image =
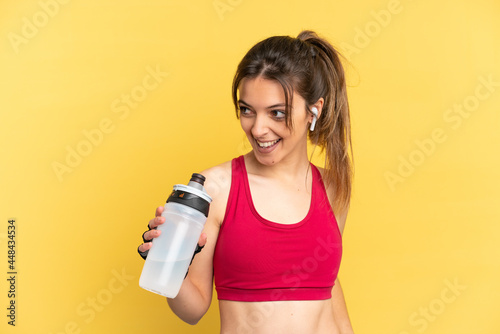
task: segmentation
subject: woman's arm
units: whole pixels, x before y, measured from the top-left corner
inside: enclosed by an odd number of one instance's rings
[[[341,334],[352,334],[354,333],[349,317],[345,300],[342,288],[339,280],[337,276],[334,287],[332,289],[332,306],[335,320],[339,327]],[[339,228],[341,235],[343,235],[345,225],[348,211],[348,208],[342,213],[338,214],[336,217]]]
[[[167,298],[168,303],[172,311],[182,320],[189,324],[195,325],[204,315],[208,310],[211,304],[213,288],[213,257],[221,223],[224,217],[231,181],[231,163],[230,161],[204,171],[200,173],[206,177],[205,188],[212,199],[208,216],[203,232],[207,238],[200,238],[200,247],[206,239],[206,245],[201,252],[197,254],[189,268],[188,274],[182,285],[178,295],[173,299]]]
[[[341,285],[339,279],[337,278],[334,286],[332,290],[332,304],[335,321],[338,324],[341,334],[352,334],[354,333],[349,317],[344,297]]]
[[[168,304],[171,309],[180,319],[189,324],[194,325],[198,323],[208,310],[211,303],[213,287],[212,283],[213,269],[212,262],[215,245],[218,235],[218,227],[213,219],[207,219],[204,230],[199,242],[200,246],[205,245],[202,251],[196,255],[189,269],[188,274],[184,281],[178,294],[175,298],[167,298]],[[207,237],[203,237],[205,233]]]

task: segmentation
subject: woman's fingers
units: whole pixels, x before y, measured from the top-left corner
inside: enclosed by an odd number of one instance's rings
[[[156,209],[156,213],[155,215],[156,217],[161,216],[162,212],[164,211],[164,207],[162,206],[161,206]]]
[[[152,247],[152,243],[150,242],[146,243],[144,243],[139,246],[139,251],[142,253],[147,251]]]
[[[138,248],[141,253],[148,251],[152,246],[152,244],[151,240],[158,237],[161,233],[161,231],[159,230],[153,229],[143,233],[143,239],[145,242],[138,247],[140,248]]]
[[[144,242],[138,247],[138,251],[141,253],[147,252],[152,246],[152,240],[160,235],[161,231],[155,228],[165,222],[165,218],[161,216],[162,212],[163,212],[165,207],[161,206],[156,209],[155,218],[151,219],[148,223],[148,231],[144,232],[142,236]],[[140,254],[145,260],[147,254]]]
[[[202,247],[206,244],[207,240],[207,236],[206,233],[202,233],[200,236],[198,243],[199,246]]]
[[[161,231],[159,230],[153,229],[149,231],[146,231],[143,235],[144,242],[145,241],[149,241],[153,239],[158,237],[161,233]]]
[[[165,222],[165,218],[161,216],[161,214],[163,211],[163,207],[159,207],[156,211],[156,217],[150,220],[148,224],[149,228],[149,229],[153,229],[162,224]]]

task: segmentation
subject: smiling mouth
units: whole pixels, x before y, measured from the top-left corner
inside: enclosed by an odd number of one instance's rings
[[[273,146],[278,143],[281,139],[282,138],[271,141],[265,142],[261,142],[255,139],[255,140],[259,147],[263,148],[267,148]]]

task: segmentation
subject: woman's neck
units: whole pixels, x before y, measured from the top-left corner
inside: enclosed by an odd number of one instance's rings
[[[294,182],[298,179],[303,179],[310,171],[310,163],[307,157],[307,152],[298,157],[286,158],[272,165],[265,165],[260,163],[255,156],[253,150],[245,155],[245,162],[248,174],[256,174],[263,177],[270,178],[279,179],[285,182]]]

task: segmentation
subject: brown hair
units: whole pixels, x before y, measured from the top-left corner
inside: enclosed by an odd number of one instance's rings
[[[318,145],[326,154],[325,171],[324,176],[327,186],[333,185],[335,196],[334,211],[339,214],[348,209],[351,195],[353,168],[353,157],[351,141],[350,118],[344,70],[340,60],[341,56],[328,41],[320,37],[314,32],[305,30],[301,32],[296,38],[285,36],[276,36],[263,40],[252,47],[240,62],[233,80],[232,91],[232,98],[239,118],[239,112],[237,92],[242,79],[260,77],[276,81],[283,87],[285,98],[285,120],[288,127],[293,128],[291,121],[290,110],[294,91],[305,100],[307,110],[322,97],[324,100],[322,111],[317,121],[315,131],[309,131],[309,138],[313,144]]]

